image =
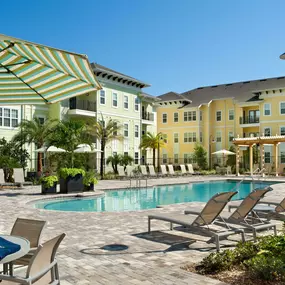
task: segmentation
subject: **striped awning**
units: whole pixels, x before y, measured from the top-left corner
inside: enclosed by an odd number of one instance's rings
[[[29,42],[6,36],[0,34],[0,105],[5,104],[39,104],[54,103],[69,98],[95,91],[102,88],[96,79],[89,62],[87,56],[73,53]]]

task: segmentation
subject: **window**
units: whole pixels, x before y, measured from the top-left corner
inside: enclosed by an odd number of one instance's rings
[[[128,137],[128,125],[126,122],[124,125],[124,137]]]
[[[135,100],[135,111],[139,111],[139,104],[140,102],[138,97],[136,97]]]
[[[2,108],[0,108],[0,126],[9,127],[17,127],[18,123],[18,112],[20,112],[16,109]]]
[[[265,152],[265,158],[264,156],[265,160],[264,159],[265,163],[271,163],[271,157],[270,152]]]
[[[229,110],[229,118],[227,119],[231,120],[234,120],[234,110]]]
[[[167,154],[163,154],[163,163],[167,163]]]
[[[138,138],[139,136],[139,126],[137,125],[135,125],[135,138]]]
[[[196,132],[187,132],[189,133],[184,133],[184,143],[192,142],[196,142],[197,140],[196,136]]]
[[[184,156],[184,163],[186,164],[187,163],[191,163],[191,154],[189,154],[185,153]]]
[[[203,112],[201,111],[199,111],[200,119],[201,122],[203,118]]]
[[[174,113],[174,122],[178,122],[179,119],[178,114],[179,113]]]
[[[167,114],[164,113],[162,116],[162,121],[163,123],[167,123]]]
[[[285,163],[285,152],[281,152],[281,163]]]
[[[113,93],[112,96],[112,103],[113,107],[118,107],[118,94],[117,93]]]
[[[124,152],[124,156],[128,156],[128,152]]]
[[[216,121],[221,121],[222,119],[222,112],[220,111],[216,111]]]
[[[283,115],[285,114],[285,102],[280,102],[280,114]]]
[[[264,129],[264,136],[271,136],[271,128],[269,127],[265,128]]]
[[[271,104],[267,103],[265,103],[264,106],[264,116],[270,116],[271,114]]]
[[[124,95],[124,108],[127,109],[128,109],[129,104],[128,103],[128,96]]]
[[[217,143],[222,142],[222,136],[221,138],[222,134],[221,136],[221,131],[217,131],[216,134],[216,141]]]
[[[174,133],[174,143],[178,143],[179,141],[179,134],[178,133]]]
[[[41,125],[43,125],[45,121],[45,118],[41,117],[38,117],[38,119]]]
[[[232,142],[234,138],[233,132],[229,132],[228,134],[229,142]]]
[[[113,152],[113,156],[117,155],[117,152]]]
[[[116,136],[117,136],[117,132],[118,128],[117,122],[114,122],[113,135]]]
[[[105,90],[100,90],[100,104],[105,105]]]
[[[174,154],[174,163],[177,164],[179,163],[179,154]]]
[[[164,134],[163,133],[162,138],[165,144],[166,142],[167,144],[167,134]]]
[[[184,121],[196,121],[196,111],[187,111],[189,112],[184,112]]]
[[[285,127],[283,126],[281,127],[280,128],[280,135],[285,135]]]
[[[204,133],[200,132],[200,143],[204,142],[203,141],[203,134]]]
[[[139,164],[139,153],[137,152],[135,152],[134,162],[135,164]]]

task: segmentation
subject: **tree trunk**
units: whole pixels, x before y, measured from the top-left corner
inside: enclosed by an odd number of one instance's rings
[[[101,180],[105,179],[104,178],[104,168],[105,152],[105,143],[103,142],[101,142],[101,152],[100,167],[100,172]]]
[[[37,171],[42,173],[42,153],[40,152],[38,152],[37,161]]]
[[[153,148],[153,165],[155,168],[155,148]]]

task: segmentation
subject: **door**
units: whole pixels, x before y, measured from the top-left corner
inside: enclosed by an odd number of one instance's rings
[[[260,111],[258,110],[250,110],[249,113],[249,123],[259,123]]]

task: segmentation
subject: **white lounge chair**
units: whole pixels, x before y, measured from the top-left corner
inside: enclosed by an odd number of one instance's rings
[[[4,173],[3,169],[0,169],[0,186],[15,186],[15,183],[5,182]]]
[[[181,173],[181,175],[186,175],[190,174],[190,173],[186,171],[186,169],[185,165],[180,165]]]
[[[175,173],[173,166],[174,165],[167,165],[168,167],[169,175],[173,176],[177,176],[179,174]]]
[[[167,172],[166,165],[160,165],[161,171],[161,175],[163,176],[167,176],[170,174]]]
[[[134,172],[133,174],[134,166],[128,165],[126,167],[127,177],[130,178],[134,177]]]
[[[126,178],[126,174],[123,166],[118,166],[117,168],[118,172],[118,176],[121,180],[122,179]]]
[[[142,176],[146,177],[149,176],[148,171],[147,173],[147,169],[145,165],[140,165],[140,169]]]
[[[194,175],[196,174],[194,171],[192,164],[187,164],[189,174]]]
[[[150,165],[148,166],[149,170],[149,176],[152,177],[158,177],[158,174],[156,173],[153,165]]]
[[[33,185],[33,183],[31,182],[26,182],[24,178],[24,170],[21,168],[14,168],[13,170],[13,174],[14,182],[17,184],[26,186],[24,185]]]

